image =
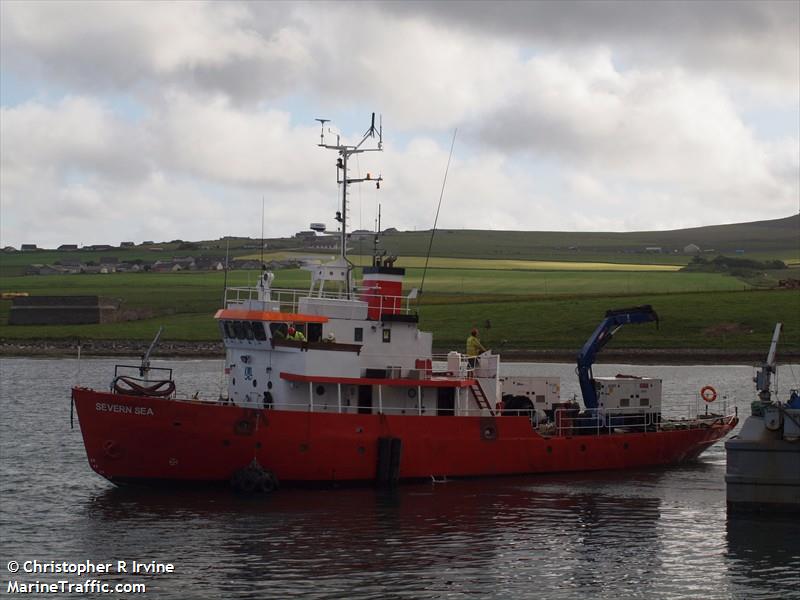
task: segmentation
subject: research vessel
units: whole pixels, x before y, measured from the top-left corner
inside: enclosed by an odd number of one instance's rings
[[[490,351],[471,358],[456,350],[434,355],[432,334],[418,329],[417,289],[404,290],[404,269],[395,266],[395,258],[376,251],[356,282],[356,269],[348,256],[348,187],[369,182],[379,187],[382,176],[351,174],[350,159],[357,154],[382,150],[382,127],[376,128],[374,114],[372,124],[358,144],[328,143],[323,119],[319,146],[337,152],[336,171],[341,197],[337,259],[309,266],[312,281],[308,290],[274,288],[272,272],[263,269],[255,288],[227,288],[223,305],[215,315],[226,350],[224,369],[227,388],[216,398],[197,398],[176,389],[172,370],[150,367],[150,349],[137,366],[117,365],[108,389],[73,388],[72,393],[90,467],[115,484],[139,483],[160,484],[229,483],[241,491],[272,490],[280,483],[312,484],[352,482],[394,485],[399,481],[655,467],[691,461],[733,429],[738,421],[734,410],[699,411],[697,398],[686,398],[687,414],[677,418],[674,405],[662,411],[660,379],[623,376],[600,378],[591,373],[596,355],[622,325],[657,321],[656,313],[649,305],[609,311],[578,354],[577,369],[584,403],[561,400],[558,377],[504,376],[499,355]]]

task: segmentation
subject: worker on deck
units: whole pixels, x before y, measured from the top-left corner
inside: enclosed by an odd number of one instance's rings
[[[488,350],[483,346],[478,337],[478,330],[474,327],[471,331],[469,336],[466,341],[466,352],[468,359],[468,364],[470,369],[474,369],[477,362],[478,355]]]
[[[303,342],[306,341],[306,338],[302,332],[298,330],[296,330],[294,326],[290,326],[288,330],[288,334],[287,339],[295,341],[299,341]]]

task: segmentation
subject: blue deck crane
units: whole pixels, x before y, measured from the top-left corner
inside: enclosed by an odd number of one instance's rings
[[[592,366],[598,353],[612,338],[615,333],[624,325],[650,322],[654,321],[658,323],[658,316],[649,304],[635,307],[607,311],[604,319],[585,343],[577,357],[577,372],[585,408],[589,411],[595,411],[598,406],[598,397],[592,370]]]

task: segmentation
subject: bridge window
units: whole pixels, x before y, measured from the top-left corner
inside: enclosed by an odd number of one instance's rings
[[[265,330],[262,322],[255,321],[251,323],[253,333],[256,340],[260,341],[264,341],[267,339]]]
[[[234,338],[236,337],[232,321],[223,321],[224,333],[226,338]]]
[[[288,327],[286,323],[271,323],[269,326],[272,338],[280,340],[286,339],[288,332]]]
[[[247,321],[243,321],[242,324],[244,332],[246,339],[250,340],[254,340],[254,334],[251,322]]]
[[[233,321],[233,330],[237,339],[245,339],[245,335],[244,328],[242,321]]]
[[[319,342],[322,338],[322,323],[309,323],[307,326],[307,338],[309,342]]]

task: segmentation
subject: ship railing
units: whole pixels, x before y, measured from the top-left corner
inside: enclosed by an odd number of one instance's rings
[[[702,406],[698,403],[669,403],[662,407],[662,418],[665,420],[704,420],[719,416],[728,417],[737,415],[737,410],[733,403],[728,401],[726,396],[723,399],[712,404],[703,402]]]
[[[163,374],[164,376],[157,379],[173,379],[173,368],[157,367],[148,366],[144,368],[140,365],[136,365],[116,364],[114,370],[114,376],[116,377],[122,375],[133,375],[137,374],[143,378],[151,372],[158,374]]]
[[[492,416],[488,410],[476,407],[443,409],[435,406],[416,405],[398,406],[381,406],[379,400],[370,407],[360,407],[356,404],[338,404],[334,399],[334,402],[304,401],[286,401],[274,406],[264,407],[259,405],[258,408],[273,408],[277,410],[291,410],[301,412],[348,414],[424,416],[431,417],[438,416],[483,417]],[[495,414],[511,417],[527,417],[534,428],[548,421],[537,409],[510,409]],[[226,401],[220,401],[223,405]]]
[[[417,308],[416,301],[418,297],[416,288],[405,295],[384,295],[374,288],[369,288],[357,286],[354,291],[355,298],[368,303],[370,311],[374,311],[381,315],[387,314],[396,315],[409,315],[416,314]]]
[[[629,408],[613,408],[588,410],[581,412],[577,408],[558,409],[554,411],[553,418],[556,434],[560,436],[602,434],[612,433],[619,430],[626,431],[652,432],[658,430],[700,429],[719,424],[729,423],[738,413],[737,408],[724,402],[720,407],[722,412],[698,412],[693,404],[670,406],[664,411],[654,409],[639,411]],[[680,412],[685,416],[679,417],[672,416]]]
[[[324,300],[332,302],[353,301],[367,302],[371,310],[376,308],[379,314],[389,313],[393,314],[410,315],[416,312],[416,294],[413,290],[407,295],[377,295],[374,288],[355,286],[349,294],[343,291],[321,292],[290,288],[271,288],[266,291],[257,287],[227,287],[225,295],[225,306],[229,307],[261,301],[267,303],[273,310],[290,313],[300,313],[300,301],[307,298]]]
[[[434,374],[447,375],[469,379],[474,378],[495,378],[499,369],[499,355],[486,353],[476,357],[469,357],[464,354],[456,352],[451,352],[444,354],[432,354],[432,370]]]

